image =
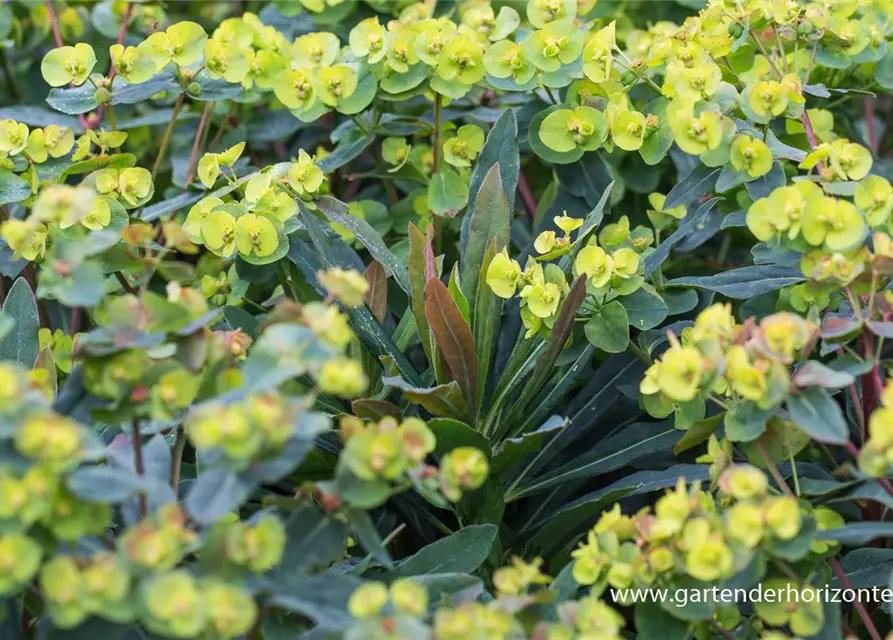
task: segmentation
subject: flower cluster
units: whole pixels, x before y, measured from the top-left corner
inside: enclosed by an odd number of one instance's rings
[[[653,509],[646,508],[631,516],[622,515],[619,505],[604,514],[573,553],[573,577],[580,585],[593,585],[593,594],[601,593],[609,586],[616,589],[660,587],[684,575],[706,584],[723,581],[743,572],[757,554],[774,555],[777,542],[790,542],[802,534],[812,539],[811,529],[803,526],[808,517],[795,497],[770,495],[766,474],[747,464],[731,464],[718,477],[719,503],[696,483],[688,488],[681,477],[676,487],[657,500]],[[796,635],[809,636],[821,629],[823,622],[821,602],[805,598],[780,608],[774,605],[755,605],[757,615],[766,623],[773,626],[789,625]],[[736,605],[716,611],[715,622],[728,631],[738,626],[741,616]],[[786,583],[785,579],[770,578],[766,584]],[[815,590],[814,586],[804,583],[794,588]],[[810,552],[810,545],[803,544],[801,556]],[[837,517],[842,525],[842,518],[833,511],[824,509]]]
[[[719,303],[707,308],[699,314],[693,326],[684,329],[679,340],[673,334],[669,335],[671,345],[647,371],[640,385],[643,405],[652,416],[665,417],[680,407],[700,406],[696,420],[704,416],[704,398],[727,398],[735,404],[751,403],[762,410],[769,410],[783,402],[791,389],[790,365],[808,353],[816,338],[816,329],[800,316],[789,312],[781,312],[765,317],[757,324],[738,324],[732,315],[731,305]]]
[[[340,433],[345,445],[338,465],[361,481],[383,481],[391,484],[398,483],[407,477],[441,492],[450,501],[457,502],[462,496],[464,491],[472,491],[482,486],[488,477],[489,467],[486,455],[479,449],[472,447],[458,447],[442,455],[439,470],[425,463],[426,458],[434,451],[437,443],[435,436],[423,420],[416,418],[405,418],[401,421],[389,416],[373,423],[366,423],[355,417],[344,417],[340,423]]]

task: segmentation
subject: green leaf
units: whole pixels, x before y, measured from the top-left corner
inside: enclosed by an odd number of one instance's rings
[[[338,519],[323,514],[317,506],[305,503],[284,515],[287,540],[281,564],[273,571],[273,580],[278,583],[310,572],[316,569],[325,568],[342,557],[347,534],[345,527]]]
[[[79,115],[92,111],[99,106],[95,98],[96,90],[91,83],[86,83],[79,87],[69,88],[54,88],[50,90],[46,101],[51,107],[62,113],[69,115]]]
[[[856,589],[863,588],[870,588],[876,586],[886,586],[893,570],[893,550],[889,549],[863,548],[852,551],[840,559],[840,566],[851,585],[846,585]],[[832,588],[843,588],[843,585],[836,576],[832,582]]]
[[[428,280],[426,253],[427,241],[425,235],[411,222],[408,226],[408,242],[409,246],[408,265],[411,293],[411,309],[417,331],[427,358],[436,371],[439,355],[433,343],[431,332],[425,312],[425,286]]]
[[[438,173],[433,176],[428,188],[428,207],[437,215],[443,215],[454,216],[468,203],[469,191],[468,185],[459,173],[451,167],[445,166],[439,169]]]
[[[353,233],[374,258],[408,295],[412,293],[408,271],[406,267],[388,248],[381,236],[364,220],[349,213],[348,206],[344,203],[332,197],[322,197],[317,203],[318,208],[330,221],[342,225]]]
[[[754,402],[742,402],[735,405],[725,414],[724,423],[727,438],[733,442],[750,442],[757,439],[765,432],[768,420],[771,416],[771,411],[760,409]]]
[[[554,385],[549,386],[535,398],[528,409],[526,417],[521,427],[517,429],[518,433],[527,433],[537,425],[565,399],[570,390],[576,386],[584,375],[591,372],[588,366],[597,349],[589,343],[570,366],[564,372]]]
[[[462,288],[471,308],[474,310],[479,282],[479,277],[485,256],[491,244],[495,243],[496,254],[508,245],[511,214],[501,175],[499,163],[493,165],[484,178],[477,193],[473,211],[465,213],[466,217],[470,217],[467,238],[461,257]],[[486,321],[475,317],[473,322]]]
[[[66,478],[66,485],[73,495],[89,502],[106,503],[118,503],[136,495],[140,490],[142,485],[141,478],[130,471],[121,468],[108,466],[98,466],[94,467],[79,467]]]
[[[621,353],[627,349],[629,341],[629,323],[626,310],[619,300],[614,300],[600,308],[585,325],[584,330],[587,340],[596,347],[609,353]]]
[[[666,420],[655,423],[635,423],[626,427],[622,431],[599,444],[598,448],[589,453],[584,454],[559,468],[540,477],[516,490],[507,492],[506,502],[544,491],[552,487],[615,470],[624,466],[637,459],[650,454],[672,448],[683,434]]]
[[[8,170],[0,170],[0,205],[22,201],[31,196],[31,188],[28,182],[20,178]]]
[[[345,136],[340,139],[336,148],[328,155],[319,161],[317,164],[324,172],[328,173],[340,168],[360,156],[375,140],[375,135],[363,133],[360,129],[352,129]]]
[[[453,299],[456,303],[465,322],[471,325],[469,302],[462,290],[461,285],[459,281],[458,264],[454,264],[448,282],[448,290]]]
[[[807,280],[800,270],[788,267],[769,265],[758,265],[739,268],[704,277],[682,277],[667,281],[666,286],[683,287],[692,287],[706,289],[734,299],[749,299]]]
[[[888,49],[883,58],[876,64],[874,71],[874,76],[880,86],[889,91],[893,91],[893,50]]]
[[[31,368],[36,361],[39,351],[39,341],[38,334],[40,325],[36,300],[26,279],[20,277],[12,286],[3,305],[3,312],[14,321],[13,329],[0,340],[0,360],[13,361],[27,368]]]
[[[368,107],[372,102],[376,95],[377,85],[376,76],[368,72],[363,74],[360,78],[357,86],[353,93],[350,97],[340,101],[336,109],[339,112],[346,115],[353,115],[359,113]]]
[[[654,328],[664,321],[668,315],[669,311],[668,307],[661,296],[651,286],[646,283],[634,293],[623,297],[620,300],[626,312],[629,325],[641,331]]]
[[[360,509],[350,508],[347,512],[348,523],[355,533],[362,548],[384,567],[389,569],[393,568],[393,562],[384,544],[381,536],[372,519],[368,513]]]
[[[518,143],[518,129],[516,116],[512,109],[507,109],[496,121],[487,136],[485,142],[475,163],[469,186],[469,201],[465,216],[462,221],[460,237],[460,254],[464,256],[469,240],[469,231],[471,220],[477,206],[477,200],[485,178],[493,166],[498,164],[502,183],[502,190],[507,200],[509,213],[514,210],[515,197],[520,175],[520,155]]]
[[[722,198],[714,198],[697,207],[693,212],[689,212],[675,231],[650,254],[645,259],[645,267],[644,276],[648,276],[669,257],[670,250],[696,229],[698,224],[713,208]]]
[[[545,382],[553,374],[553,369],[573,330],[577,311],[581,306],[586,295],[586,279],[581,277],[577,279],[562,303],[558,314],[552,327],[547,348],[537,359],[533,374],[525,385],[513,416],[517,416],[525,407]],[[509,422],[515,423],[514,419],[510,418]]]
[[[443,573],[472,573],[487,559],[496,537],[498,530],[493,524],[468,526],[451,535],[426,546],[412,556],[401,561],[397,565],[396,573],[401,576],[414,576]]]
[[[465,421],[470,418],[467,404],[461,390],[455,381],[429,388],[421,388],[412,386],[400,377],[384,377],[381,382],[386,385],[400,390],[407,401],[420,406],[435,415]]]
[[[840,407],[827,390],[815,387],[801,390],[787,398],[787,407],[792,420],[804,431],[817,441],[832,444],[842,445],[848,441],[848,428],[842,411]]]
[[[14,105],[0,108],[0,119],[11,119],[31,127],[45,127],[51,125],[70,128],[77,134],[82,131],[78,118],[64,115],[40,105]]]
[[[612,505],[623,497],[643,494],[675,486],[679,477],[684,477],[689,483],[698,480],[704,481],[709,479],[708,465],[679,464],[660,471],[641,471],[633,473],[603,488],[585,495],[564,506],[554,513],[543,516],[528,528],[537,531],[527,545],[528,549],[549,554],[566,540],[574,537],[578,531],[584,530],[594,524],[605,507]]]
[[[231,99],[237,96],[242,92],[242,85],[230,83],[222,78],[218,79],[212,79],[206,70],[202,70],[195,76],[195,80],[198,84],[200,88],[200,92],[196,95],[189,95],[196,100],[211,102]]]
[[[430,278],[425,287],[425,314],[438,347],[443,355],[444,361],[452,379],[456,381],[472,414],[477,406],[477,358],[470,328],[464,319],[456,303],[443,283],[435,278]]]
[[[317,623],[318,627],[323,630],[336,630],[347,629],[356,621],[347,611],[347,606],[350,596],[362,581],[352,576],[341,573],[330,572],[305,578],[280,582],[273,585],[270,603],[278,607],[305,616]]]
[[[849,386],[855,382],[855,377],[851,374],[844,371],[835,370],[825,365],[818,361],[810,360],[797,369],[793,377],[794,383],[799,387],[809,387],[816,386],[831,389],[837,389]]]
[[[851,522],[842,527],[828,530],[819,530],[815,536],[819,539],[836,541],[848,546],[864,546],[876,539],[893,537],[893,522]]]
[[[635,625],[638,640],[686,640],[690,637],[689,623],[679,619],[668,612],[659,603],[646,601],[635,605],[634,615]]]
[[[517,469],[528,455],[540,449],[548,439],[557,435],[567,424],[567,420],[557,416],[553,416],[537,429],[521,436],[504,440],[496,448],[490,470],[491,476],[499,478],[511,471]]]
[[[184,505],[190,516],[197,522],[201,524],[210,524],[229,513],[237,511],[240,504],[248,498],[252,489],[229,470],[217,468],[202,473],[190,487],[184,499]]]
[[[674,186],[668,194],[663,206],[664,210],[671,209],[681,206],[688,205],[695,202],[712,191],[721,171],[721,168],[712,168],[700,163],[684,178]]]
[[[116,78],[115,87],[111,94],[110,101],[112,105],[124,104],[128,105],[146,102],[153,96],[163,91],[170,92],[171,96],[176,96],[184,91],[183,87],[177,82],[173,72],[165,71],[156,75],[145,82],[136,84],[129,84],[121,77]]]
[[[808,555],[816,534],[817,526],[815,520],[811,517],[803,518],[801,528],[797,535],[788,540],[783,540],[776,538],[770,538],[765,541],[764,546],[766,552],[772,556],[784,559],[788,561],[795,562],[802,559]]]
[[[478,397],[485,399],[486,386],[490,371],[490,363],[494,355],[503,306],[503,299],[496,296],[486,283],[486,274],[490,264],[496,253],[496,241],[494,238],[483,258],[479,274],[477,275],[478,283],[473,314],[472,328],[475,346],[479,361]],[[469,277],[475,277],[473,273]]]
[[[439,456],[459,447],[473,447],[479,449],[489,457],[490,453],[490,443],[487,438],[464,422],[452,419],[435,418],[428,423],[436,438],[436,447],[435,451]]]
[[[191,192],[187,191],[171,198],[154,204],[143,209],[139,217],[145,221],[150,222],[180,210],[185,209],[201,199],[207,194],[199,192]]]
[[[683,452],[688,450],[704,442],[716,431],[723,419],[723,414],[717,414],[717,415],[694,422],[685,432],[681,438],[674,447],[674,452],[677,456]]]

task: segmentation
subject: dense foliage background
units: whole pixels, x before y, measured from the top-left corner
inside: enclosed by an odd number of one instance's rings
[[[182,2],[7,0],[0,7],[0,499],[0,639],[290,638],[746,639],[882,637],[891,632],[889,604],[821,602],[822,587],[887,587],[892,568],[893,387],[886,384],[893,324],[893,189],[890,179],[893,4],[887,0],[797,2],[793,0],[463,0],[303,0]],[[625,601],[614,588],[749,588],[759,584],[789,589],[803,598],[782,603]]]

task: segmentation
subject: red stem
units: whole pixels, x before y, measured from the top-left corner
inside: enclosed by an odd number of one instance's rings
[[[537,209],[536,201],[527,182],[526,178],[523,173],[519,173],[518,191],[528,211],[531,220],[534,220]]]
[[[854,607],[865,625],[869,634],[873,640],[882,640],[881,636],[876,628],[863,604],[856,599],[853,603]],[[833,571],[845,588],[851,591],[853,590],[853,585],[846,575],[836,558],[832,556],[829,560]]]
[[[133,8],[133,3],[127,3],[125,13],[122,19],[122,24],[118,34],[117,44],[123,44],[132,14]],[[101,104],[97,110],[93,126],[97,126],[102,120],[106,106],[106,104]],[[108,75],[109,83],[113,80],[116,74],[115,66],[111,66]]]
[[[872,152],[877,153],[878,147],[878,138],[876,124],[874,116],[874,99],[866,95],[863,99],[863,110],[866,123],[867,134],[869,146]]]

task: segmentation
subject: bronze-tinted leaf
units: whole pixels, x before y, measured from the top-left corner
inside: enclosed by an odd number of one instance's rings
[[[439,348],[451,378],[458,384],[468,405],[473,412],[477,405],[477,386],[478,364],[471,330],[446,286],[439,280],[432,278],[425,285],[425,314],[437,345]]]

